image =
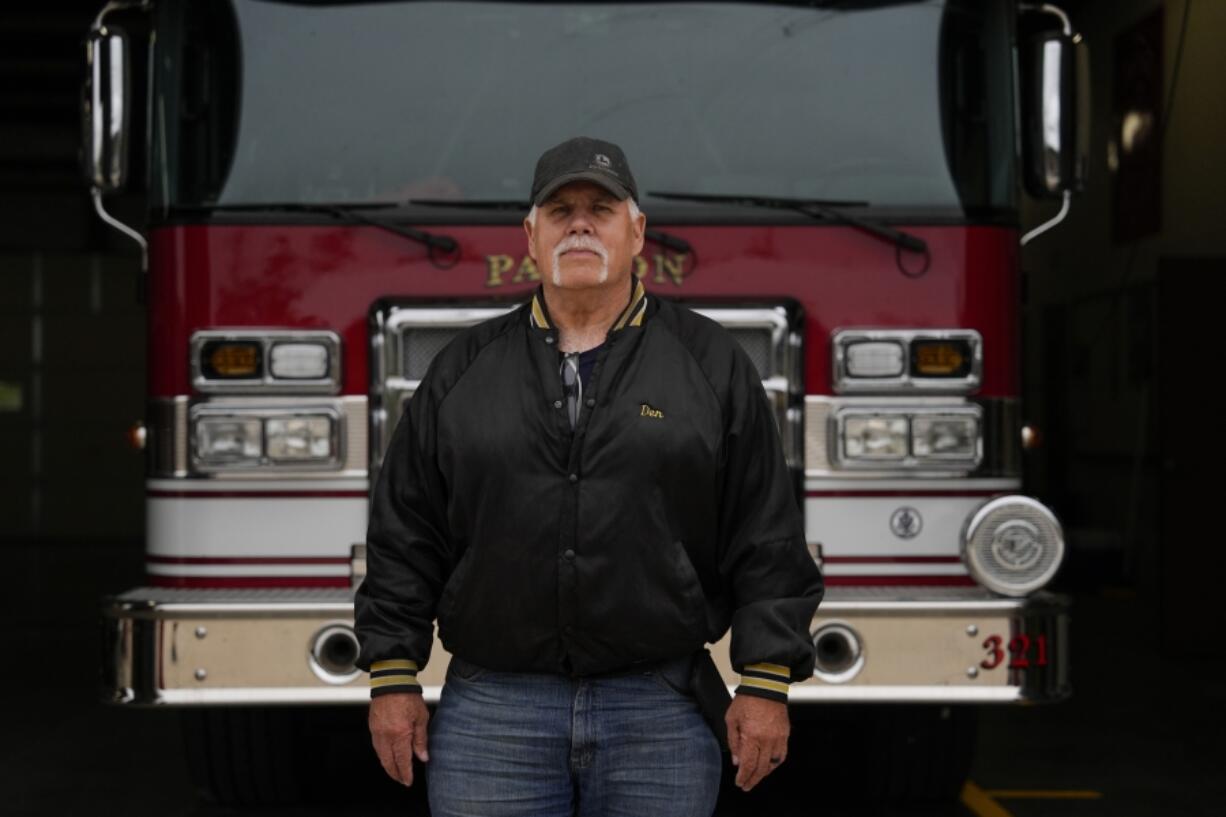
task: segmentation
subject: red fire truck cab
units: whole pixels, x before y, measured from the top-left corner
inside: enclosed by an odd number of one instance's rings
[[[833,706],[906,729],[903,794],[946,792],[965,774],[966,750],[934,764],[930,747],[978,705],[1055,701],[1069,695],[1067,600],[1045,590],[1064,557],[1063,532],[1053,512],[1023,490],[1019,263],[1021,190],[1067,202],[1083,176],[1077,129],[1079,39],[1058,10],[1001,0],[837,3],[474,3],[140,0],[108,4],[90,32],[85,100],[85,161],[98,215],[139,242],[147,268],[148,348],[146,582],[104,600],[106,701],[248,714],[289,704],[359,706],[370,698],[352,627],[352,591],[362,579],[368,500],[389,436],[435,353],[463,328],[522,304],[543,274],[527,255],[522,225],[535,157],[568,136],[591,135],[621,144],[634,167],[650,232],[633,271],[655,296],[676,298],[727,326],[760,369],[805,516],[808,542],[829,586],[810,628],[818,655],[814,677],[791,687],[794,748],[821,737],[802,728],[803,714]],[[132,107],[144,106],[148,226],[138,232],[107,213],[102,196],[127,183]],[[250,720],[219,718],[210,725],[254,752],[270,737]],[[440,642],[420,676],[428,702],[437,701],[449,655]],[[215,784],[229,801],[262,799],[265,787]],[[147,50],[146,88],[131,88],[136,46]],[[711,649],[732,687],[726,637]],[[259,776],[260,763],[236,764],[227,775]],[[148,38],[124,34],[130,18]]]

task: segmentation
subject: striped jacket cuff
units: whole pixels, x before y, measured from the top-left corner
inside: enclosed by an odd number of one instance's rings
[[[385,694],[411,692],[422,693],[422,688],[417,679],[418,666],[416,662],[404,659],[372,661],[370,673],[371,698]]]
[[[740,684],[736,689],[736,694],[743,694],[761,697],[785,703],[788,701],[788,692],[791,673],[788,667],[770,662],[745,665],[742,671]]]

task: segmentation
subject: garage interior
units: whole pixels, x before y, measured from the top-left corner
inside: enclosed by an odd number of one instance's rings
[[[1068,702],[1032,710],[1000,707],[982,712],[971,780],[959,803],[902,809],[899,814],[1062,815],[1219,815],[1226,790],[1220,770],[1226,763],[1226,648],[1215,598],[1226,562],[1209,514],[1226,485],[1226,435],[1217,436],[1196,395],[1211,396],[1220,292],[1213,276],[1226,270],[1226,233],[1219,224],[1226,181],[1226,49],[1226,4],[1215,0],[1070,0],[1062,4],[1092,47],[1089,181],[1063,222],[1023,250],[1023,420],[1038,431],[1039,445],[1024,452],[1024,491],[1054,508],[1065,529],[1069,554],[1053,589],[1072,595],[1073,696]],[[118,710],[97,703],[98,599],[143,580],[144,463],[129,436],[144,412],[146,328],[139,259],[132,245],[97,219],[79,165],[84,38],[100,2],[10,5],[0,12],[0,208],[0,489],[0,545],[10,565],[8,644],[39,658],[37,680],[7,671],[0,720],[8,725],[0,759],[12,815],[60,814],[87,809],[115,814],[202,815],[232,813],[197,802],[176,720],[157,710]],[[830,813],[860,813],[836,780],[800,780],[785,768],[749,795],[726,791],[720,814],[812,813],[830,789]],[[321,761],[347,770],[327,785],[353,796],[352,775],[377,775],[373,757],[357,759],[339,749]],[[111,213],[138,226],[145,216],[139,173],[132,190],[108,198]],[[394,813],[405,795],[390,785],[380,787],[368,813]],[[1045,221],[1059,205],[1024,199],[1023,228]],[[361,749],[361,716],[345,723]]]

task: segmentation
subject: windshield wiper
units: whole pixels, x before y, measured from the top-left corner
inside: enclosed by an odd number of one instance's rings
[[[179,209],[200,210],[216,212],[294,212],[317,213],[331,216],[337,220],[362,223],[377,227],[425,245],[430,249],[432,260],[435,249],[447,254],[457,253],[459,248],[458,242],[450,236],[412,228],[372,213],[399,209],[403,204],[397,203],[331,204],[321,203],[272,203],[266,204],[201,205]]]
[[[458,242],[450,236],[413,228],[372,214],[370,213],[396,209],[402,206],[396,202],[380,205],[307,204],[288,205],[288,209],[295,209],[331,213],[338,218],[356,221],[380,228],[423,244],[432,250],[437,249],[445,253],[456,253],[459,248]]]
[[[650,191],[646,194],[658,198],[675,200],[735,204],[796,211],[812,217],[843,223],[861,230],[889,242],[898,248],[925,254],[928,248],[924,240],[916,236],[874,221],[850,214],[839,208],[854,207],[865,207],[869,203],[861,201],[837,201],[769,196],[710,194]]]

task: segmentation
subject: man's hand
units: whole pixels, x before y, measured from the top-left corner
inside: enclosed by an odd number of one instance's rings
[[[741,694],[735,696],[726,713],[727,736],[733,764],[738,766],[735,784],[745,791],[749,791],[768,774],[780,766],[787,755],[787,743],[790,727],[786,703],[755,696]]]
[[[389,776],[407,786],[411,786],[413,779],[413,755],[423,762],[428,762],[427,742],[429,713],[421,693],[391,693],[374,697],[371,701],[368,720],[373,745],[383,767]]]

